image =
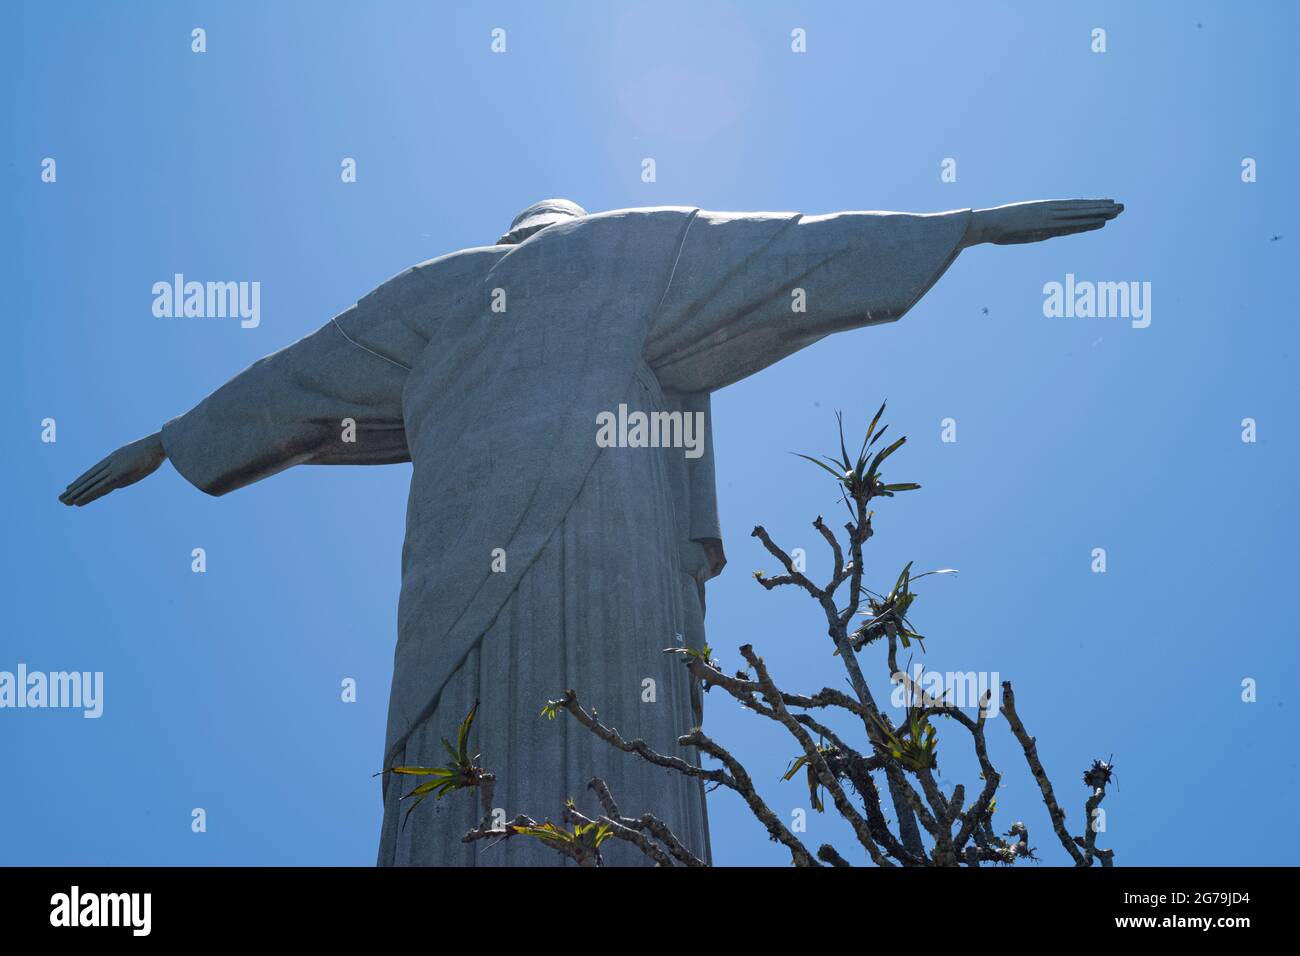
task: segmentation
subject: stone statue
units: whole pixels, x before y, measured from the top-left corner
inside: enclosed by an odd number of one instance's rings
[[[669,645],[704,646],[704,583],[725,565],[716,509],[712,444],[707,423],[710,395],[835,332],[900,319],[967,246],[1031,242],[1100,228],[1124,209],[1110,200],[1043,201],[933,214],[850,212],[813,216],[785,213],[721,213],[682,207],[627,209],[589,215],[572,202],[548,199],[524,210],[497,244],[454,252],[400,272],[302,340],[255,363],[159,431],[115,451],[70,484],[60,499],[78,507],[146,477],[167,458],[188,481],[219,496],[298,464],[413,464],[403,561],[398,633],[383,766],[443,764],[441,741],[479,700],[473,747],[498,777],[495,801],[509,819],[520,813],[559,819],[566,797],[582,800],[590,777],[603,776],[627,813],[655,812],[697,856],[709,858],[705,800],[700,784],[610,749],[572,722],[539,720],[542,705],[572,686],[625,736],[694,762],[675,740],[701,721],[700,694]],[[464,793],[425,803],[403,823],[405,781],[387,775],[378,861],[382,865],[552,865],[556,855],[536,841],[517,839],[491,847],[460,840],[480,819],[476,798]],[[607,862],[645,862],[631,847],[614,846]],[[694,449],[687,444],[693,422],[702,426]]]

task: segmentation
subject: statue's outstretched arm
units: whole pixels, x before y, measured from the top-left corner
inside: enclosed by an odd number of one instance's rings
[[[723,213],[700,210],[685,235],[673,275],[647,339],[646,357],[664,387],[685,392],[714,391],[759,371],[832,333],[897,320],[923,296],[964,248],[983,243],[1006,244],[1030,242],[1099,229],[1122,212],[1124,207],[1108,198],[1025,202],[979,210],[958,210],[928,215],[880,212],[846,212],[815,216],[773,213]]]
[[[1035,242],[1055,237],[1100,229],[1124,210],[1124,206],[1109,199],[1078,199],[1074,200],[1050,200],[1022,202],[974,211],[962,246],[967,247],[983,243],[1012,244]]]
[[[59,498],[67,505],[83,505],[146,477],[168,459],[181,476],[207,494],[221,495],[300,464],[386,464],[411,460],[405,437],[402,393],[408,367],[351,338],[334,320],[297,342],[258,361],[207,396],[196,407],[166,423],[160,432],[129,444],[106,457],[69,485]],[[382,348],[393,343],[374,334],[368,340]],[[371,331],[364,321],[356,323],[362,332]]]
[[[107,456],[69,484],[59,498],[65,505],[83,506],[115,490],[138,482],[155,471],[167,457],[159,432],[125,445]]]

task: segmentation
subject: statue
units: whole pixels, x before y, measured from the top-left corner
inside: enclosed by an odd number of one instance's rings
[[[167,458],[198,489],[219,496],[297,464],[413,464],[384,767],[443,763],[442,742],[478,700],[474,747],[497,772],[496,801],[509,819],[521,811],[557,813],[595,774],[605,779],[629,812],[655,811],[696,855],[709,859],[705,799],[700,784],[608,748],[570,723],[539,720],[543,703],[575,686],[622,735],[695,762],[675,740],[701,721],[700,691],[666,646],[704,647],[705,584],[725,563],[716,509],[709,395],[835,332],[898,320],[969,245],[1031,242],[1100,228],[1124,209],[1110,200],[1043,201],[933,214],[850,212],[813,216],[784,213],[721,213],[682,207],[627,209],[590,215],[572,202],[548,199],[524,210],[497,244],[454,252],[402,271],[302,340],[255,363],[156,433],[117,450],[72,482],[59,498],[79,507],[148,476]],[[430,801],[404,822],[400,779],[386,775],[380,865],[551,865],[556,857],[534,840],[493,846],[461,842],[480,817],[474,799]],[[642,861],[630,847],[614,847],[609,863]],[[688,425],[703,423],[692,448]]]

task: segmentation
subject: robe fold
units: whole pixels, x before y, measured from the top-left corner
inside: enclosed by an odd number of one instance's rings
[[[496,802],[506,820],[520,813],[560,821],[566,797],[599,814],[586,785],[593,775],[605,778],[625,814],[656,813],[699,855],[709,855],[704,796],[699,783],[613,750],[566,717],[539,719],[543,703],[571,688],[625,737],[696,762],[675,740],[701,721],[699,691],[669,645],[703,646],[704,582],[719,569],[704,544],[719,541],[708,395],[834,332],[899,319],[945,271],[962,246],[970,210],[930,215],[854,212],[812,217],[786,213],[732,214],[668,207],[607,212],[549,226],[518,245],[467,249],[407,269],[303,340],[256,363],[162,430],[164,448],[180,473],[203,491],[219,495],[297,464],[413,463],[384,766],[443,764],[441,740],[479,700],[473,748],[498,778]],[[386,776],[380,864],[538,865],[558,862],[553,850],[522,837],[491,847],[460,841],[481,815],[476,796],[460,792],[425,802],[403,823],[405,783]],[[706,413],[703,456],[688,459],[683,448],[598,446],[598,416],[622,405],[634,411]],[[633,849],[612,840],[602,849],[610,863],[645,862]],[[345,418],[354,422],[355,441],[343,441]]]

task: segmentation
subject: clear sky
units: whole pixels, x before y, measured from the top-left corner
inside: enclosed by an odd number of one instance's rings
[[[1036,245],[969,250],[904,321],[829,339],[714,397],[719,500],[730,565],[708,588],[710,642],[730,670],[751,641],[790,690],[840,684],[817,608],[802,594],[761,591],[749,572],[773,567],[749,532],[757,522],[826,573],[810,521],[834,508],[834,490],[790,452],[831,451],[838,408],[856,433],[885,397],[892,432],[911,436],[890,476],[925,488],[878,507],[868,581],[886,589],[906,560],[961,573],[923,581],[914,615],[930,670],[992,672],[1014,681],[1021,711],[1078,833],[1087,763],[1115,754],[1105,836],[1121,864],[1278,864],[1296,862],[1296,478],[1297,8],[1290,3],[692,3],[58,3],[9,5],[0,16],[0,190],[7,338],[0,384],[5,514],[0,669],[104,671],[104,716],[61,710],[0,710],[0,864],[372,864],[381,814],[378,782],[394,638],[408,466],[296,469],[218,500],[197,492],[167,465],[144,483],[75,511],[55,500],[66,483],[116,446],[154,430],[254,360],[310,332],[396,271],[448,251],[493,242],[526,204],[558,194],[594,210],[675,203],[727,210],[951,209],[1041,198],[1113,196],[1128,210],[1103,231]],[[711,693],[705,728],[744,760],[779,813],[807,804],[806,788],[778,780],[795,748],[781,730]],[[151,286],[179,272],[193,278],[261,282],[261,323],[154,317]],[[1150,282],[1150,320],[1045,317],[1043,286],[1070,273],[1082,280]],[[1005,776],[997,819],[1026,821],[1046,862],[1064,859],[1004,719],[991,724],[991,754]],[[709,801],[717,863],[783,863],[788,860],[734,798]],[[940,728],[945,776],[976,784],[963,732]],[[833,819],[812,817],[807,840],[852,843]],[[207,810],[207,833],[191,833],[192,808]],[[208,572],[190,572],[194,547],[206,549]],[[192,28],[206,29],[207,53],[191,52]],[[345,677],[357,680],[357,703],[339,701]],[[344,157],[357,160],[357,183],[340,181]],[[791,52],[793,29],[806,29],[807,53]],[[495,27],[506,30],[506,53],[490,52]],[[944,159],[956,159],[957,182],[940,181]],[[1257,182],[1242,182],[1244,158],[1257,160]],[[1106,53],[1091,52],[1095,27],[1106,29]],[[1257,422],[1257,442],[1242,442],[1243,418]],[[957,442],[941,441],[943,419],[955,419]],[[41,441],[45,418],[57,421],[57,442]],[[657,182],[642,182],[644,158],[656,160]],[[56,160],[56,182],[41,181],[44,158]]]

